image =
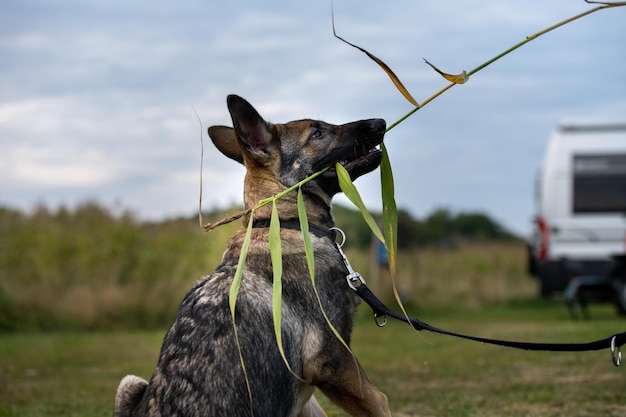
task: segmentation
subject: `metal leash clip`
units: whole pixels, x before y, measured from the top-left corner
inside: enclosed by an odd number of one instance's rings
[[[346,280],[349,287],[356,292],[358,287],[362,285],[367,285],[362,275],[354,270],[342,249],[343,244],[345,243],[346,239],[345,233],[339,228],[334,227],[330,229],[338,232],[342,237],[341,243],[335,242],[335,244],[342,258],[343,262],[345,266],[348,271],[348,275],[346,276]],[[374,318],[375,322],[378,327],[384,327],[387,322],[387,316],[375,313]]]
[[[342,237],[341,243],[336,242],[335,244],[342,258],[344,264],[348,270],[348,274],[346,278],[348,285],[352,290],[356,291],[357,287],[365,283],[365,281],[361,275],[353,269],[342,248],[346,240],[345,233],[340,229],[335,227],[330,229],[338,232]]]
[[[617,354],[616,352],[616,348],[615,343],[617,336],[613,336],[611,340],[611,347],[610,345],[612,359],[613,363],[617,368],[621,365],[622,357],[621,347],[617,347]]]

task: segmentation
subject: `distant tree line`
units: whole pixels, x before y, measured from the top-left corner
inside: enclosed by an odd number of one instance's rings
[[[419,246],[452,246],[462,243],[472,243],[492,241],[512,241],[520,239],[486,214],[479,212],[454,212],[446,208],[438,208],[422,220],[415,219],[407,210],[399,209],[398,214],[398,248],[401,250]],[[371,244],[372,235],[364,221],[356,211],[335,204],[334,211],[336,222],[350,238],[349,243],[352,247],[365,248]]]

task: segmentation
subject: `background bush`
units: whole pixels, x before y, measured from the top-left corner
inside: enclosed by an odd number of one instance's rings
[[[160,327],[170,324],[180,300],[195,280],[211,272],[219,263],[228,238],[243,225],[238,221],[208,233],[199,228],[196,215],[154,223],[138,221],[130,212],[114,214],[104,206],[89,201],[71,210],[63,207],[55,210],[42,206],[29,213],[0,207],[0,331],[72,329],[101,329],[125,327]],[[451,280],[459,280],[457,287],[468,293],[476,289],[501,285],[494,277],[506,274],[517,282],[524,273],[523,248],[515,238],[486,216],[478,213],[454,213],[441,208],[421,222],[412,218],[406,211],[399,211],[400,278],[409,293],[422,293],[421,284],[428,289],[430,296],[411,297],[420,304],[444,296],[432,288],[439,282],[449,286]],[[339,205],[335,210],[337,224],[346,232],[352,261],[366,277],[371,276],[374,284],[382,281],[380,268],[376,264],[371,235],[360,214]],[[468,260],[459,253],[449,252],[445,261],[440,261],[436,250],[415,250],[416,246],[440,245],[465,247],[467,241],[482,242]],[[482,261],[477,254],[488,245],[509,241],[500,257],[509,260],[499,261],[492,256]],[[487,282],[483,285],[466,282],[476,273],[462,269],[472,267],[492,277],[479,277]],[[206,215],[206,220],[213,221],[237,210],[233,208],[226,210],[216,210]],[[463,259],[457,271],[446,270],[455,256]],[[496,264],[484,264],[492,260],[508,265],[499,271]],[[466,294],[460,296],[476,304],[475,297]],[[488,301],[505,298],[489,296]]]

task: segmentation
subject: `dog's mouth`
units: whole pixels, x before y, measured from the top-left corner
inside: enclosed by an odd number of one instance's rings
[[[342,165],[348,173],[353,181],[359,177],[368,173],[378,168],[382,160],[382,152],[379,148],[377,143],[375,147],[371,148],[364,153],[353,158],[338,161],[338,163]],[[339,190],[336,167],[333,163],[327,171],[322,174],[322,178],[329,188],[332,193],[340,191]]]
[[[328,151],[313,167],[314,171],[330,166],[321,176],[321,184],[331,195],[340,191],[335,164],[340,163],[353,180],[376,169],[382,161],[382,152],[379,146],[383,141],[386,125],[383,119],[371,119],[351,123],[341,126],[347,131],[346,136],[358,138],[353,142],[348,141],[341,147]]]
[[[360,176],[370,172],[377,168],[379,166],[382,159],[382,151],[377,147],[375,147],[370,149],[363,155],[350,159],[341,160],[339,162],[346,170],[350,175],[353,180]],[[335,176],[337,175],[335,166],[331,166],[327,172]]]

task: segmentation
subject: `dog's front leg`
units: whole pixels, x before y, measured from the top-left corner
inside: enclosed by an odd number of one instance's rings
[[[371,382],[358,362],[352,357],[347,357],[342,363],[341,369],[337,369],[325,378],[325,381],[318,384],[318,388],[332,401],[341,407],[354,417],[392,417],[388,405],[387,396],[376,388]]]

